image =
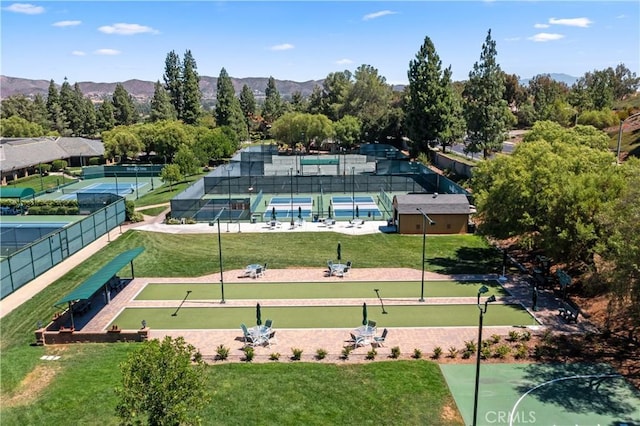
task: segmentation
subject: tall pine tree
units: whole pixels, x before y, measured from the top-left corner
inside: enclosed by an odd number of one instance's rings
[[[262,115],[268,123],[272,123],[281,116],[283,112],[283,108],[281,96],[276,86],[275,79],[271,76],[269,78],[265,92],[265,101],[263,106]]]
[[[50,80],[46,105],[49,120],[52,128],[60,134],[63,134],[66,127],[66,120],[60,102],[60,96],[54,80]]]
[[[467,152],[482,152],[485,160],[491,152],[498,152],[502,150],[502,144],[506,137],[507,125],[510,113],[503,95],[505,88],[504,74],[496,60],[497,54],[496,43],[491,37],[490,29],[483,45],[479,62],[474,63],[473,69],[469,74],[469,79],[463,92],[464,102],[464,112],[467,123],[467,133],[468,137],[465,148]]]
[[[136,122],[135,107],[132,97],[127,91],[121,83],[117,83],[113,95],[112,99],[114,110],[114,116],[116,125],[128,125]]]
[[[226,68],[222,68],[217,81],[217,96],[215,112],[216,120],[218,126],[228,126],[233,129],[242,140],[247,137],[247,131],[246,122],[244,118],[238,98],[236,98],[234,88],[231,79],[225,69]]]
[[[152,122],[167,120],[171,120],[176,118],[176,114],[168,94],[165,89],[159,81],[157,81],[154,86],[154,94],[151,101],[150,120]]]
[[[201,114],[201,94],[199,86],[199,76],[197,72],[197,66],[190,50],[186,50],[184,57],[182,75],[182,113],[180,118],[187,124],[196,124]]]
[[[172,50],[167,56],[165,62],[165,71],[164,76],[165,88],[169,94],[170,99],[178,118],[182,118],[183,106],[182,83],[182,68],[179,56]]]

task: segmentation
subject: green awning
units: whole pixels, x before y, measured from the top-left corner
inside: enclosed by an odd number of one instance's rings
[[[315,158],[309,157],[307,158],[301,158],[299,163],[303,166],[308,165],[335,165],[339,164],[339,159],[335,158]]]
[[[16,198],[21,199],[34,196],[35,192],[33,188],[8,187],[0,187],[0,198]]]
[[[126,265],[144,251],[144,247],[139,247],[122,253],[117,256],[101,269],[56,303],[54,306],[62,305],[72,301],[89,299],[119,271]]]

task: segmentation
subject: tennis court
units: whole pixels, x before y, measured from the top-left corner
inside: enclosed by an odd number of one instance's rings
[[[382,214],[375,201],[372,196],[367,195],[365,196],[332,196],[330,203],[333,209],[335,218],[362,217],[382,218]]]
[[[285,219],[297,217],[303,219],[311,219],[314,205],[313,197],[297,197],[271,197],[271,198],[266,206],[263,216],[263,220],[276,219]]]
[[[478,395],[477,425],[499,425],[522,426],[543,425],[636,426],[640,424],[640,393],[608,364],[567,363],[555,364],[495,364],[485,363],[481,365]],[[442,364],[441,369],[466,424],[472,424],[473,415],[475,364]]]
[[[81,180],[69,185],[60,188],[53,192],[43,194],[37,199],[48,200],[75,200],[78,193],[107,193],[116,194],[130,200],[134,200],[146,194],[163,185],[161,179],[157,177],[151,177],[139,176],[138,178],[132,177],[121,177],[115,178],[106,177]]]
[[[78,188],[62,188],[61,191],[63,195],[57,198],[60,200],[71,200],[76,198],[76,194],[81,192],[84,193],[112,193],[124,197],[134,194],[138,191],[138,192],[147,185],[145,182],[136,184],[134,183],[119,182],[118,184],[104,183],[94,183],[84,187]]]

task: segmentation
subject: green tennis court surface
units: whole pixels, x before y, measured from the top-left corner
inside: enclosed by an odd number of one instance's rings
[[[569,364],[482,364],[479,384],[477,424],[481,425],[546,426],[640,426],[640,392],[606,364],[573,363]],[[472,424],[475,377],[475,365],[463,365],[445,364],[440,367],[466,424]]]
[[[421,293],[421,281],[373,282],[345,282],[279,283],[225,283],[225,299],[256,299],[260,300],[277,299],[355,298],[377,298],[374,288],[378,289],[381,299],[395,298],[418,299]],[[216,300],[221,298],[220,283],[202,284],[164,284],[150,283],[136,296],[136,300],[183,300],[187,290],[192,291],[188,300]],[[499,296],[507,295],[506,291],[495,281],[425,281],[424,291],[425,297],[476,297],[480,286],[485,285],[490,288],[490,293]]]
[[[117,324],[122,329],[138,329],[143,319],[152,329],[238,329],[241,323],[254,324],[256,316],[256,307],[222,307],[217,302],[203,302],[204,307],[174,308],[125,308],[109,325]],[[476,326],[478,321],[478,309],[476,305],[384,305],[388,314],[382,316],[380,306],[368,305],[368,318],[378,322],[378,327],[423,327]],[[269,318],[273,320],[275,328],[355,328],[362,322],[362,305],[350,306],[312,306],[272,307],[261,303],[261,315],[263,319]],[[537,324],[534,318],[519,305],[491,305],[491,315],[485,318],[485,326],[523,326]]]

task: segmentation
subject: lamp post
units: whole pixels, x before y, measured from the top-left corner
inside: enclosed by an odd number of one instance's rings
[[[229,232],[229,228],[231,220],[231,187],[230,174],[232,167],[231,169],[228,165],[227,169],[228,179],[228,213],[227,232]]]
[[[621,141],[623,125],[624,122],[628,120],[637,116],[640,116],[640,112],[631,115],[625,119],[620,121],[619,128],[618,138],[617,143],[616,160],[617,164],[620,164],[620,159]]]
[[[293,228],[294,225],[293,212],[293,168],[290,168],[290,209],[291,219],[290,224]]]
[[[110,230],[108,225],[107,210],[107,204],[105,200],[104,204],[105,222],[105,227],[108,238],[108,242],[110,243]]]
[[[425,264],[425,259],[426,237],[426,224],[429,220],[429,224],[433,226],[435,223],[420,207],[416,209],[422,214],[423,218],[423,233],[422,256],[422,267],[421,290],[421,294],[419,302],[425,302],[424,295],[424,286]]]
[[[352,220],[355,220],[355,167],[353,167],[351,168],[352,174]]]
[[[120,194],[119,195],[118,180],[117,173],[114,173],[115,179],[116,191],[116,195],[119,196]]]
[[[39,172],[41,188],[41,191],[44,191],[43,182],[42,174],[42,170],[41,168],[42,164],[40,163],[38,167],[39,167]]]
[[[226,304],[224,293],[224,288],[223,267],[222,248],[221,244],[220,221],[220,217],[225,208],[223,207],[214,219],[215,221],[210,222],[209,225],[212,226],[217,222],[217,229],[218,245],[219,257],[220,273],[221,295],[221,299],[220,304]]]
[[[478,396],[479,382],[480,364],[482,344],[482,336],[483,318],[487,311],[488,303],[496,301],[495,294],[486,299],[483,307],[480,303],[480,296],[488,292],[488,288],[484,285],[478,290],[477,299],[477,304],[479,311],[479,328],[477,348],[476,373],[475,378],[474,401],[473,421],[472,425],[477,426],[477,414]]]
[[[139,197],[138,188],[138,167],[136,164],[135,169],[135,175],[136,193],[136,199],[140,198]]]

